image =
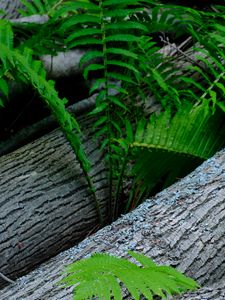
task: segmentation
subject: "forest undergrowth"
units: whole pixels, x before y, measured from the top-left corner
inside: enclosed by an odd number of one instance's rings
[[[2,95],[1,104],[3,110],[9,94],[9,82],[14,81],[32,85],[56,118],[72,148],[82,170],[95,205],[100,225],[111,223],[122,213],[129,212],[157,190],[164,188],[185,175],[191,170],[224,146],[225,78],[224,62],[225,58],[225,8],[221,5],[213,5],[203,10],[182,6],[167,4],[156,1],[121,0],[77,1],[35,0],[31,3],[23,0],[25,7],[20,13],[26,16],[36,14],[48,16],[48,20],[42,24],[28,23],[14,23],[9,20],[0,20],[0,88]],[[91,81],[90,95],[97,93],[95,108],[83,118],[93,118],[93,134],[99,143],[99,149],[103,152],[107,170],[109,191],[108,200],[108,217],[104,219],[101,205],[97,197],[90,173],[90,162],[82,144],[82,134],[78,121],[66,109],[67,100],[59,97],[53,80],[48,79],[44,68],[40,60],[40,56],[75,49],[82,49],[86,52],[79,62],[83,73],[84,79],[88,81],[90,76],[95,79]],[[111,288],[120,300],[121,295],[110,277]],[[142,292],[152,299],[142,286]],[[107,299],[112,295],[104,291]],[[151,265],[138,256],[144,264]],[[157,105],[157,110],[152,110],[153,105]],[[175,286],[170,293],[177,292]]]

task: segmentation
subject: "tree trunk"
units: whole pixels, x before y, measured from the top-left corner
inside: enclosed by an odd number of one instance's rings
[[[18,279],[16,283],[0,291],[0,300],[42,299],[55,300],[61,299],[66,300],[72,299],[71,293],[72,289],[63,289],[56,285],[60,278],[65,266],[93,252],[106,252],[125,257],[128,249],[139,251],[154,259],[158,263],[171,265],[197,280],[204,287],[196,292],[176,299],[224,299],[225,265],[224,255],[225,247],[225,151],[221,151],[204,163],[189,175],[141,205],[132,212],[122,217],[111,225],[104,228],[92,236],[87,238],[78,245],[66,251],[51,259],[26,276]]]
[[[0,272],[12,279],[31,270],[35,265],[71,246],[96,228],[99,224],[93,199],[87,187],[86,181],[75,158],[75,156],[60,130],[56,130],[14,152],[0,158],[0,231]],[[102,208],[104,216],[106,215],[107,191],[107,183],[104,164],[100,152],[97,148],[97,143],[93,141],[92,121],[83,122],[84,132],[84,142],[86,150],[93,166],[90,174],[93,179]]]

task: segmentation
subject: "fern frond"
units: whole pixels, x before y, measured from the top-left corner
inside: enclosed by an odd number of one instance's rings
[[[45,14],[49,12],[51,8],[59,2],[59,0],[31,0],[33,1],[25,0],[20,0],[24,7],[23,9],[19,9],[20,14],[23,16],[27,16],[37,14]]]
[[[98,39],[94,38],[89,38],[85,37],[74,41],[74,40],[70,43],[68,43],[68,47],[69,49],[73,48],[88,45],[86,46],[93,45],[102,45],[102,41]]]
[[[14,48],[13,47],[13,32],[11,26],[9,22],[5,20],[0,20],[0,29],[1,27],[0,34],[0,45],[4,45],[10,49]]]
[[[116,79],[126,83],[137,84],[139,79],[139,71],[132,62],[139,59],[133,48],[129,49],[130,44],[136,44],[140,36],[140,32],[147,32],[147,27],[131,18],[144,10],[143,6],[136,0],[129,1],[129,7],[127,1],[117,2],[111,1],[99,1],[98,5],[87,4],[86,1],[79,1],[75,3],[67,5],[67,8],[60,8],[53,17],[60,17],[71,15],[65,18],[60,27],[60,32],[67,32],[68,37],[66,40],[67,47],[71,48],[83,46],[87,48],[97,47],[85,54],[81,60],[80,65],[84,67],[84,76],[87,80],[91,71],[100,71],[101,77],[96,79],[91,89],[91,93],[100,90],[96,100],[96,107],[91,114],[95,115],[100,114],[98,119],[95,123],[97,137],[102,136],[103,140],[102,148],[107,149],[106,154],[106,158],[109,165],[109,180],[110,192],[109,201],[111,204],[112,194],[112,188],[113,174],[117,167],[116,160],[114,167],[112,162],[117,156],[117,145],[114,144],[113,139],[122,133],[124,119],[123,115],[127,109],[126,104],[121,100],[119,96],[110,94],[112,90],[116,91],[124,95],[128,94],[127,89],[122,86],[119,88],[110,83]],[[109,204],[109,212],[113,205]],[[118,107],[121,111],[119,113]]]
[[[198,11],[183,7],[175,5],[164,5],[158,4],[152,1],[144,1],[145,6],[149,8],[149,13],[145,15],[146,21],[148,28],[150,34],[159,32],[170,33],[177,37],[181,36],[187,32],[189,26],[194,26],[198,28],[202,25],[200,13]]]
[[[2,78],[1,77],[0,75],[0,90],[3,94],[3,95],[7,97],[9,92],[9,89],[7,81]]]
[[[92,23],[98,25],[100,22],[101,21],[99,16],[84,14],[86,15],[82,14],[80,15],[76,15],[71,17],[66,21],[63,23],[60,29],[61,31],[65,31],[71,29],[71,27],[72,27],[78,24]]]
[[[96,59],[102,59],[103,57],[103,53],[101,51],[95,50],[90,50],[92,51],[87,51],[82,57],[80,60],[80,64],[81,68],[84,64],[88,64],[87,63]]]
[[[129,75],[113,72],[108,72],[108,74],[110,77],[110,78],[120,81],[126,82],[131,84],[135,85],[138,83],[133,79],[135,78],[131,78]]]
[[[21,80],[31,83],[33,87],[37,90],[56,118],[59,123],[61,128],[70,144],[78,160],[94,199],[100,223],[102,224],[103,221],[98,200],[97,200],[92,181],[88,174],[90,167],[90,163],[82,146],[80,128],[75,118],[66,110],[65,105],[67,101],[66,99],[60,99],[57,92],[54,87],[54,82],[46,79],[46,72],[41,62],[33,59],[33,53],[29,48],[25,48],[22,50],[18,49],[14,49],[12,41],[13,39],[13,35],[10,23],[3,20],[0,24],[0,38],[1,42],[0,49],[4,51],[0,51],[0,89],[7,97],[8,90],[6,83],[3,77],[8,71],[9,68],[14,72],[16,72],[16,76]],[[2,64],[2,70],[1,67],[1,62]]]
[[[104,15],[105,17],[116,18],[125,18],[130,15],[133,14],[144,11],[142,7],[138,7],[140,8],[126,9],[125,8],[121,9],[111,10],[105,11]]]
[[[32,3],[30,3],[30,1],[25,0],[21,0],[19,1],[23,4],[27,11],[25,12],[24,10],[20,10],[21,15],[25,15],[24,16],[28,15],[37,14],[37,10],[38,11],[34,4]],[[43,7],[41,5],[41,11]],[[36,1],[38,0],[33,0]],[[37,1],[39,2],[41,1]],[[42,3],[38,3],[40,4]]]
[[[74,298],[78,300],[81,299],[91,299],[94,297],[99,297],[100,299],[109,300],[112,298],[116,300],[122,299],[122,293],[120,283],[123,283],[132,298],[139,300],[141,295],[148,299],[152,300],[155,295],[165,299],[167,295],[179,294],[182,292],[189,290],[195,290],[198,286],[196,282],[190,278],[188,278],[174,269],[170,267],[157,266],[151,259],[141,254],[129,251],[130,255],[143,265],[141,268],[127,260],[106,254],[94,254],[89,258],[81,260],[71,265],[66,269],[67,275],[60,283],[62,283],[66,286],[74,286]]]
[[[140,30],[144,32],[148,32],[148,29],[146,25],[137,22],[126,20],[128,21],[119,21],[116,23],[110,23],[105,25],[105,30],[118,30],[120,33],[122,29],[126,31],[130,29],[136,29]]]
[[[107,41],[105,42],[137,42],[137,37],[131,34],[112,34],[114,35],[107,36],[105,40]]]
[[[13,32],[11,26],[9,22],[5,20],[0,20],[0,61],[1,61],[3,65],[5,70],[6,70],[9,68],[9,64],[12,64],[13,66],[13,59],[12,55],[13,51]]]
[[[126,49],[120,48],[107,48],[106,53],[107,54],[115,54],[124,56],[135,59],[136,60],[138,59],[138,55],[135,53]]]
[[[158,116],[151,116],[149,123],[142,119],[138,124],[133,141],[130,145],[132,148],[133,158],[135,162],[132,173],[135,177],[130,198],[127,204],[127,209],[135,206],[141,201],[142,197],[147,197],[150,192],[156,184],[163,180],[162,186],[165,187],[172,183],[177,178],[185,176],[184,170],[188,173],[189,168],[193,167],[200,163],[201,161],[210,157],[224,145],[223,137],[225,132],[225,126],[221,112],[216,112],[214,116],[205,107],[204,102],[203,104],[193,107],[189,105],[182,106],[178,112],[172,118],[170,111],[163,112]],[[131,136],[129,127],[127,135]]]
[[[70,41],[74,40],[83,36],[97,35],[101,34],[101,30],[98,28],[84,28],[82,29],[77,31],[71,34],[66,40],[66,42],[70,42]]]

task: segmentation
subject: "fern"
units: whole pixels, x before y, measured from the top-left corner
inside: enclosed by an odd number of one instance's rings
[[[164,299],[169,295],[180,294],[185,291],[190,290],[195,290],[198,286],[196,282],[180,273],[171,267],[165,266],[158,266],[149,258],[141,254],[129,251],[129,254],[143,267],[139,267],[127,260],[106,254],[95,254],[88,258],[77,262],[69,266],[66,271],[69,274],[60,282],[65,284],[65,286],[74,286],[74,299],[91,299],[95,297],[106,300],[112,298],[116,300],[123,299],[121,287],[121,283],[122,283],[133,299],[139,300],[141,295],[150,300],[156,295]]]
[[[118,95],[110,95],[109,90],[119,90],[112,82],[116,79],[137,84],[139,75],[139,71],[134,66],[132,62],[138,59],[137,55],[128,49],[128,44],[137,43],[141,32],[148,31],[144,25],[137,22],[131,21],[132,16],[144,10],[138,1],[123,1],[119,3],[116,1],[99,1],[99,5],[85,1],[78,1],[75,3],[66,3],[62,8],[58,10],[53,18],[69,14],[73,14],[61,26],[60,31],[65,31],[67,34],[66,44],[71,48],[85,46],[96,46],[98,50],[89,50],[81,60],[81,65],[86,64],[84,71],[84,77],[88,79],[90,72],[103,70],[103,77],[96,80],[91,90],[92,93],[101,88],[96,101],[96,108],[92,111],[91,115],[105,114],[94,125],[97,130],[97,136],[102,136],[104,140],[102,145],[102,149],[107,149],[107,153],[106,158],[109,164],[109,217],[111,220],[113,216],[113,202],[112,204],[113,192],[112,188],[115,175],[115,170],[119,167],[113,156],[114,149],[113,141],[117,136],[121,134],[123,125],[123,115],[127,108]],[[90,63],[94,59],[98,59],[98,63]],[[123,88],[123,93],[128,93]],[[131,7],[127,8],[130,3]],[[114,69],[120,70],[115,72]]]
[[[84,69],[85,80],[89,78],[90,73],[97,72],[103,75],[96,79],[91,88],[91,93],[99,91],[96,103],[96,108],[89,114],[96,116],[97,120],[94,125],[97,130],[96,136],[102,140],[101,149],[105,150],[105,155],[109,168],[109,221],[117,217],[119,197],[122,192],[123,180],[127,173],[129,162],[134,159],[134,149],[138,148],[138,143],[129,142],[124,137],[124,128],[140,126],[146,99],[152,93],[165,111],[165,117],[169,123],[170,115],[179,110],[171,124],[184,121],[190,109],[188,103],[204,103],[204,116],[201,124],[208,126],[208,119],[215,110],[216,104],[222,108],[222,104],[215,91],[219,89],[221,96],[223,88],[223,66],[220,60],[221,55],[212,54],[211,44],[214,43],[217,53],[221,51],[218,43],[211,42],[216,40],[215,31],[209,30],[211,43],[202,43],[203,36],[206,32],[205,20],[210,17],[206,14],[189,9],[173,6],[161,6],[149,1],[140,2],[135,0],[123,1],[119,3],[113,0],[104,0],[97,3],[82,0],[75,2],[68,1],[52,15],[54,21],[61,20],[59,32],[66,37],[65,42],[68,48],[83,47],[89,49],[79,63]],[[172,32],[192,34],[194,40],[204,46],[199,48],[206,52],[205,57],[210,57],[205,69],[197,63],[183,68],[183,76],[177,75],[176,65],[172,57],[167,59],[162,55],[149,34],[165,29],[167,27]],[[193,155],[190,147],[183,152],[176,148],[179,143],[187,143],[190,139],[187,133],[186,140],[178,139],[164,145],[164,150],[168,153],[177,154],[169,161],[170,169],[181,152],[183,156],[192,157],[194,166],[204,158],[200,154]],[[145,183],[138,193],[143,181],[138,178],[138,187],[135,178],[131,194],[139,194],[138,198],[143,199],[157,182],[170,173],[169,169],[165,165],[165,169],[157,173],[148,184],[149,188],[145,189]],[[173,130],[168,133],[159,118],[156,125],[149,127],[153,138],[151,146],[146,143],[145,148],[158,149],[157,139],[160,130],[165,132],[165,141]],[[197,71],[205,81],[196,81],[188,75]],[[172,182],[173,178],[180,175],[178,170],[171,176],[167,176],[167,183]],[[213,140],[202,140],[200,131],[197,131],[197,138],[209,145]],[[205,56],[200,56],[195,59],[202,64]],[[215,78],[209,75],[207,68],[214,71]],[[220,147],[222,143],[218,142],[211,153]],[[141,96],[142,105],[137,100],[137,95]],[[145,164],[150,159],[147,150],[146,157]],[[115,80],[120,81],[120,86],[114,84]],[[197,143],[191,140],[194,148]],[[186,129],[185,125],[181,125],[182,129]],[[184,111],[182,118],[180,111]],[[208,95],[211,101],[206,100]],[[218,127],[214,126],[216,133]],[[133,176],[139,172],[134,171]],[[191,130],[195,131],[194,125]],[[143,148],[145,143],[141,143]]]
[[[31,83],[33,87],[37,90],[56,118],[60,126],[71,146],[80,164],[82,170],[87,181],[90,190],[93,196],[100,222],[103,223],[102,215],[100,209],[99,203],[96,197],[92,181],[88,174],[90,167],[90,163],[84,151],[82,146],[79,126],[75,118],[70,115],[65,108],[66,99],[60,99],[54,87],[54,82],[46,79],[46,72],[39,60],[33,60],[32,53],[30,49],[25,48],[22,52],[13,48],[13,34],[9,22],[5,21],[1,21],[0,26],[0,37],[1,41],[0,48],[1,46],[0,61],[2,62],[3,70],[5,73],[9,67],[13,68],[20,80]],[[3,78],[0,82],[2,85],[6,84]],[[8,93],[7,86],[4,86],[6,95]]]
[[[161,6],[152,1],[124,0],[100,0],[96,2],[84,0],[74,1],[36,0],[32,2],[22,0],[26,10],[23,14],[48,14],[50,20],[40,28],[34,24],[14,26],[15,34],[23,32],[22,38],[13,43],[13,33],[10,23],[0,20],[0,88],[4,97],[0,100],[2,106],[8,95],[8,78],[29,82],[39,93],[56,117],[78,160],[94,199],[100,222],[104,222],[89,173],[90,164],[82,146],[79,125],[76,121],[65,109],[66,99],[59,99],[53,81],[48,81],[41,63],[32,57],[46,53],[55,53],[60,49],[84,48],[88,50],[79,63],[84,72],[84,76],[87,81],[92,73],[99,74],[91,88],[91,93],[98,92],[96,107],[90,114],[96,118],[94,127],[109,168],[109,214],[108,223],[119,215],[119,204],[124,186],[129,185],[130,191],[125,210],[130,210],[141,202],[160,181],[165,187],[178,177],[183,176],[183,168],[195,164],[209,157],[223,145],[224,125],[222,111],[225,112],[224,95],[225,90],[224,49],[225,34],[224,19],[224,7],[218,7],[218,13],[202,12],[175,6]],[[105,255],[95,255],[68,268],[69,275],[63,281],[68,285],[75,285],[75,298],[80,299],[98,297],[108,299],[122,299],[120,284],[124,284],[134,299],[139,299],[141,295],[151,300],[154,295],[162,297],[198,287],[195,283],[168,267],[159,267],[143,256],[130,252],[131,256],[140,262],[142,269],[124,260]],[[166,30],[177,38],[185,33],[191,36],[192,53],[198,51],[198,56],[190,57],[179,49],[178,53],[189,62],[178,70],[175,61],[178,55],[165,58],[154,41],[154,34]],[[149,95],[154,97],[161,107],[161,114],[149,116],[145,109]],[[28,49],[37,44],[33,52]]]
[[[181,107],[176,114],[172,117],[169,110],[160,114],[159,116],[153,115],[148,122],[144,120],[139,121],[137,128],[132,137],[128,130],[127,135],[129,142],[130,154],[135,162],[130,175],[134,178],[129,199],[127,203],[126,209],[134,208],[146,197],[147,197],[156,184],[163,179],[164,183],[161,185],[165,188],[177,179],[184,176],[202,161],[210,157],[224,145],[224,141],[225,127],[222,113],[218,111],[213,115],[208,111],[205,110],[205,105],[203,104],[193,107],[186,104]],[[124,143],[129,144],[125,139]]]
[[[40,71],[45,78],[44,71],[37,61],[34,66],[32,56],[27,49],[40,38],[40,42],[34,53],[47,51],[47,43],[53,47],[53,53],[58,48],[70,49],[83,47],[88,50],[79,63],[84,70],[84,76],[87,80],[92,73],[100,74],[90,89],[91,93],[98,92],[96,107],[91,113],[96,119],[94,127],[109,168],[109,221],[117,217],[120,196],[123,192],[123,179],[134,179],[127,207],[142,200],[160,180],[165,180],[165,186],[175,178],[180,176],[179,170],[174,167],[176,160],[183,156],[187,162],[191,156],[194,164],[208,157],[222,145],[222,131],[213,145],[213,135],[204,136],[204,130],[217,133],[219,126],[214,125],[218,108],[224,110],[224,56],[223,45],[225,29],[220,14],[217,22],[210,21],[214,18],[213,13],[198,12],[190,9],[174,6],[161,6],[150,1],[126,0],[121,1],[109,0],[93,2],[85,0],[75,1],[42,1],[36,0],[32,3],[22,0],[29,13],[46,13],[49,8],[50,20],[39,29],[34,25],[25,27],[34,35],[19,44],[18,51],[7,51],[12,45],[12,33],[4,31],[1,54],[2,68],[0,72],[0,86],[3,92],[3,98],[8,96],[7,77],[14,78],[19,75],[19,80],[30,81],[35,86],[56,115],[61,125],[65,127],[67,118],[69,126],[65,131],[70,141],[70,133],[73,128],[79,134],[78,124],[74,125],[67,114],[60,115],[60,111],[65,111],[63,106],[54,93],[53,83],[48,82],[54,99],[52,104],[46,95],[49,91],[44,83],[46,79],[40,84],[40,78],[34,75]],[[182,66],[180,72],[177,71],[174,57],[165,58],[149,34],[164,30],[169,27],[169,32],[185,33],[192,36],[193,51],[198,50],[198,56],[187,66]],[[162,106],[162,115],[155,119],[151,118],[148,124],[142,120],[146,117],[145,108],[150,94]],[[88,162],[82,150],[80,140],[76,140],[74,147],[76,155],[80,156],[80,162],[88,180]],[[146,168],[142,171],[138,169],[152,162],[163,163],[159,172],[153,171],[154,177],[145,176]],[[171,160],[164,161],[165,152],[171,154]],[[137,138],[142,129],[146,138]],[[195,129],[194,120],[202,125]],[[137,160],[131,173],[131,162]],[[191,77],[193,73],[198,74],[197,80]],[[204,142],[206,146],[205,150],[199,148]],[[145,164],[141,164],[139,160],[140,154]],[[201,113],[196,117],[199,107],[201,107]],[[50,44],[50,40],[57,40],[57,43]],[[196,133],[191,136],[187,129]],[[191,109],[188,103],[197,107]],[[148,188],[146,183],[145,178],[149,180]],[[219,114],[219,125],[222,118]],[[148,155],[152,150],[152,158]],[[171,169],[175,169],[171,176]],[[13,69],[18,71],[17,76]],[[210,116],[216,112],[215,117]],[[188,127],[187,122],[191,122]],[[156,158],[158,154],[159,162]]]

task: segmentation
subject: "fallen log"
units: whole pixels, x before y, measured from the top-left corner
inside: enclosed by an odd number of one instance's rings
[[[64,249],[68,248],[99,226],[95,206],[90,192],[88,191],[86,181],[72,151],[63,134],[58,129],[27,145],[10,154],[0,157],[0,164],[0,249],[0,272],[12,279],[31,270],[35,265]],[[97,144],[92,137],[92,120],[83,122],[85,148],[92,163],[92,170],[90,174],[93,179],[97,193],[102,205],[102,212],[106,216],[107,190],[107,183],[104,163]],[[4,280],[0,279],[0,285]]]
[[[1,15],[0,18],[4,17],[11,18],[18,18],[20,15],[18,11],[18,9],[24,8],[24,6],[21,2],[20,0],[0,0],[0,10],[4,11],[5,13],[5,15]]]
[[[146,201],[132,212],[122,217],[115,222],[82,241],[79,245],[63,252],[42,265],[28,275],[17,280],[15,284],[7,287],[0,291],[0,300],[17,300],[28,299],[37,300],[41,299],[56,300],[62,299],[66,300],[72,299],[72,288],[63,289],[55,284],[60,280],[65,266],[94,252],[107,252],[119,256],[126,257],[128,249],[144,253],[160,264],[169,264],[197,280],[203,286],[200,290],[175,299],[217,299],[224,300],[225,266],[224,255],[225,245],[225,149],[207,161],[186,177],[152,198]]]
[[[58,124],[54,116],[50,116],[45,118],[41,120],[34,124],[22,129],[16,133],[11,135],[5,140],[0,140],[0,156],[7,154],[11,152],[44,135],[50,132],[58,127]],[[97,94],[95,94],[90,97],[82,100],[72,105],[67,108],[68,111],[76,116],[76,117],[88,112],[95,107],[95,101]]]

